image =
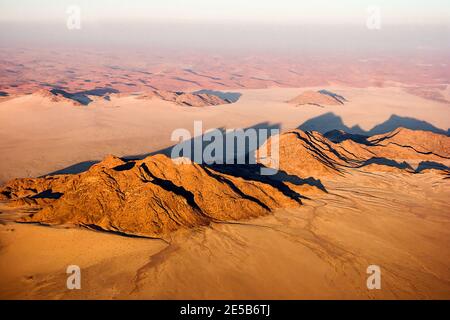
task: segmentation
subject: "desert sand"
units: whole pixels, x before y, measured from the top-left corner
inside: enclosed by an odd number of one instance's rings
[[[270,305],[270,299],[450,300],[450,6],[441,1],[372,1],[315,1],[212,1],[108,1],[39,1],[23,5],[23,1],[0,0],[0,300],[156,300],[155,307],[144,311],[152,317],[157,310],[189,317],[233,314],[273,317],[284,311],[304,315],[304,309],[289,301],[288,309]],[[209,299],[245,300],[229,308]],[[160,300],[182,299],[177,308]],[[261,300],[257,307],[244,301]],[[375,304],[363,312],[373,313]]]
[[[429,298],[448,299],[450,295],[450,257],[448,246],[450,242],[449,183],[433,173],[417,175],[357,172],[352,180],[339,179],[326,184],[329,193],[304,202],[298,209],[280,210],[271,215],[246,221],[223,223],[176,232],[165,240],[126,238],[115,235],[77,229],[59,229],[7,222],[1,226],[0,268],[3,275],[0,294],[2,298],[76,298],[131,299],[135,298],[194,299],[328,299]],[[82,269],[82,289],[70,291],[65,286],[67,276],[64,269],[71,264],[78,264]],[[380,265],[382,273],[382,290],[368,290],[366,286],[366,268],[372,264]],[[11,217],[17,214],[8,209]]]
[[[0,298],[84,299],[89,298],[120,299],[146,298],[187,299],[311,299],[450,298],[450,216],[448,171],[442,170],[426,170],[415,172],[372,164],[366,167],[354,167],[344,175],[318,176],[327,192],[316,192],[302,199],[302,205],[287,208],[273,207],[269,212],[257,217],[216,221],[180,229],[151,238],[138,238],[62,225],[51,227],[13,222],[34,212],[27,206],[9,206],[6,201],[0,204],[0,250]],[[166,101],[138,99],[134,96],[112,96],[110,101],[98,99],[86,106],[75,106],[64,101],[53,102],[39,95],[22,96],[0,103],[0,178],[2,182],[19,177],[35,177],[67,168],[66,173],[72,173],[88,166],[110,154],[121,156],[145,155],[171,146],[170,134],[174,128],[192,129],[193,120],[204,120],[204,129],[219,127],[234,128],[255,126],[259,124],[280,126],[285,132],[297,128],[325,133],[331,128],[372,135],[386,133],[404,125],[424,126],[445,133],[450,126],[448,103],[423,98],[408,93],[401,88],[371,88],[325,87],[347,99],[345,106],[292,105],[285,102],[305,91],[323,89],[315,88],[279,88],[239,91],[242,95],[236,103],[204,108],[183,107]],[[66,289],[66,267],[72,263],[82,268],[82,290]],[[366,284],[368,265],[379,265],[382,273],[382,290],[368,290]],[[281,162],[285,171],[295,173],[295,168]],[[449,166],[447,155],[439,162]],[[433,157],[419,150],[420,157]]]

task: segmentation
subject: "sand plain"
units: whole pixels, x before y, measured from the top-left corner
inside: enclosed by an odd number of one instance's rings
[[[0,270],[2,274],[0,296],[4,298],[75,299],[403,299],[448,299],[450,295],[450,206],[448,202],[450,187],[447,181],[432,173],[425,173],[420,175],[356,172],[352,180],[340,179],[326,183],[328,194],[307,201],[298,209],[280,210],[271,215],[256,219],[214,224],[210,226],[176,232],[166,239],[137,239],[79,229],[52,228],[35,225],[16,224],[3,217],[1,228]],[[82,290],[66,290],[66,267],[71,264],[78,264],[82,271]],[[368,276],[367,267],[375,264],[381,267],[382,290],[368,290],[366,284]],[[13,218],[21,209],[16,209],[8,215]]]

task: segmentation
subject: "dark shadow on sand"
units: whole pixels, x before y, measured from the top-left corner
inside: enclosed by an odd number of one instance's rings
[[[100,162],[100,160],[91,160],[87,161],[84,161],[56,171],[49,173],[43,176],[48,176],[64,174],[78,174],[87,171],[91,167],[96,164]]]
[[[387,133],[401,127],[413,130],[419,130],[428,131],[441,134],[448,135],[449,131],[438,128],[425,121],[409,117],[403,117],[393,114],[389,119],[382,123],[377,125],[368,131],[363,130],[358,124],[350,128],[344,124],[342,118],[331,112],[329,112],[310,119],[306,121],[297,128],[304,131],[317,131],[323,134],[335,130],[342,130],[349,134],[354,134],[364,136],[369,136]]]
[[[401,162],[401,163],[391,159],[380,157],[373,157],[363,162],[361,165],[357,166],[357,168],[359,168],[373,164],[375,164],[387,166],[404,170],[407,169],[413,171],[414,169],[406,162]]]
[[[438,170],[449,171],[450,173],[450,167],[440,163],[432,161],[421,161],[416,169],[416,172],[419,173],[425,170],[430,169],[434,169]]]
[[[59,199],[63,194],[58,192],[54,192],[50,189],[43,191],[31,197],[33,199]]]
[[[211,90],[205,89],[204,89],[193,92],[195,94],[207,94],[216,96],[222,99],[231,103],[237,102],[240,98],[242,94],[238,92],[226,92]]]
[[[54,95],[60,95],[66,98],[77,102],[83,105],[87,105],[93,101],[89,96],[94,96],[103,97],[109,94],[114,93],[119,93],[119,91],[112,88],[107,87],[103,88],[97,88],[95,89],[71,93],[59,88],[55,88],[49,91]]]
[[[261,175],[261,170],[266,167],[260,164],[256,164],[255,155],[255,150],[265,143],[270,134],[271,129],[280,129],[280,125],[263,122],[242,130],[246,131],[248,129],[266,129],[269,134],[265,137],[258,136],[258,140],[256,145],[251,146],[248,140],[245,141],[245,151],[237,150],[237,144],[235,140],[235,148],[232,153],[226,153],[226,140],[235,137],[224,129],[219,129],[223,137],[223,149],[221,155],[220,160],[212,163],[203,164],[206,170],[211,169],[232,176],[242,178],[248,181],[256,181],[270,185],[289,197],[296,201],[301,202],[301,199],[307,199],[307,197],[303,196],[290,188],[286,183],[290,183],[298,186],[306,184],[327,192],[321,181],[310,177],[304,179],[287,173],[280,170],[273,175]],[[149,153],[137,155],[133,155],[125,156],[120,159],[127,162],[112,169],[119,171],[131,170],[135,165],[135,161],[140,160],[152,155],[160,154],[164,154],[170,157],[172,150],[175,146],[173,146]],[[181,154],[178,156],[185,156],[195,163],[194,152],[194,148],[195,144],[201,145],[202,151],[212,142],[203,140],[208,136],[208,132],[202,135],[183,142],[181,145],[186,147],[186,151],[190,149],[190,155]],[[100,161],[85,161],[51,173],[48,175],[63,174],[72,174],[81,173],[88,170],[92,166]],[[232,158],[234,164],[226,164],[228,159],[229,163]]]
[[[87,171],[91,167],[102,160],[87,160],[47,174],[45,175],[72,174],[78,174]],[[194,149],[196,144],[201,146],[202,153],[209,144],[214,141],[203,141],[205,137],[209,137],[207,133],[202,135],[185,141],[179,144],[178,145],[190,150],[190,156],[181,153],[180,156],[188,157],[191,161],[195,161],[194,156]],[[247,139],[246,142],[245,152],[238,152],[236,143],[233,153],[229,155],[232,159],[236,158],[246,162],[244,163],[251,163],[254,159],[254,151],[264,143],[267,139],[259,139],[259,138],[255,149],[250,147]],[[152,155],[163,154],[169,157],[171,156],[172,150],[177,144],[153,152],[131,155],[127,155],[120,158],[124,161],[140,160]],[[244,131],[248,129],[267,129],[269,134],[271,129],[276,129],[280,130],[280,124],[271,124],[267,122],[263,122],[243,129]],[[224,128],[218,128],[220,131],[224,140],[224,147],[222,151],[223,158],[222,159],[225,164],[226,161],[225,154],[226,156],[225,147],[226,139],[230,137]],[[122,167],[116,170],[121,170],[131,164],[127,164]]]

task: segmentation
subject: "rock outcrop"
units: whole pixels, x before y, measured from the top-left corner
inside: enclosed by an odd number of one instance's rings
[[[194,163],[176,163],[164,155],[154,155],[143,160],[125,162],[118,158],[111,156],[90,168],[87,172],[76,175],[64,175],[33,179],[17,179],[8,183],[0,190],[1,194],[12,202],[20,205],[27,204],[44,206],[41,210],[22,220],[24,222],[37,222],[50,225],[71,224],[136,235],[160,236],[183,227],[192,227],[207,224],[212,221],[238,220],[261,216],[269,213],[276,208],[298,206],[300,201],[285,194],[272,185],[256,181],[247,181],[243,178],[231,176]]]
[[[55,88],[50,90],[42,89],[36,91],[32,94],[49,99],[53,102],[65,102],[69,103],[73,105],[83,105],[85,106],[89,104],[97,98],[102,97],[106,98],[110,94],[116,94],[120,92],[115,89],[106,87],[104,88],[98,88],[90,90],[76,92],[72,93],[64,90]]]
[[[47,99],[52,102],[63,102],[69,105],[73,105],[78,106],[82,104],[77,101],[73,100],[58,94],[54,94],[48,90],[44,89],[41,89],[34,92],[32,95],[40,98]]]
[[[32,206],[35,212],[19,221],[40,223],[50,225],[75,225],[127,234],[155,237],[161,237],[175,230],[205,225],[215,221],[225,221],[247,219],[265,215],[279,208],[295,207],[302,204],[301,198],[314,196],[327,191],[322,182],[332,179],[346,178],[353,170],[378,171],[406,174],[439,173],[449,177],[450,137],[429,132],[408,130],[400,128],[388,134],[370,137],[360,142],[355,139],[341,139],[346,133],[339,132],[332,135],[338,142],[334,142],[317,132],[289,131],[277,137],[279,145],[279,170],[274,176],[261,176],[256,173],[262,167],[261,150],[268,150],[270,159],[271,144],[275,142],[275,138],[268,139],[256,154],[259,165],[204,165],[193,163],[188,159],[180,158],[173,160],[162,154],[150,156],[142,160],[124,160],[110,155],[84,173],[73,175],[59,175],[37,178],[15,179],[0,188],[0,199],[14,206]]]
[[[138,99],[158,99],[171,102],[181,106],[198,107],[213,106],[233,103],[233,101],[227,99],[211,93],[197,92],[190,93],[186,92],[178,92],[159,90],[146,92],[137,96]],[[71,93],[61,89],[50,89],[52,90],[42,89],[38,90],[32,94],[47,99],[53,102],[64,102],[68,104],[79,106],[86,106],[97,99],[101,98],[109,101],[112,96],[117,97],[124,96],[116,90],[111,88],[99,88],[91,90]]]
[[[178,105],[194,107],[214,106],[217,105],[228,104],[232,102],[222,98],[216,95],[204,93],[197,93],[177,92],[158,90],[154,90],[139,96],[140,99],[160,99],[166,101],[172,102]]]
[[[293,104],[297,106],[306,105],[315,105],[321,107],[325,105],[343,105],[346,100],[343,96],[337,94],[326,90],[321,90],[317,91],[306,91],[292,99],[287,102]]]
[[[359,169],[375,171],[391,171],[396,168],[410,172],[416,172],[413,168],[423,162],[441,163],[442,166],[437,165],[433,168],[440,170],[446,167],[450,159],[450,137],[444,135],[423,131],[413,131],[408,129],[400,128],[387,134],[368,137],[353,135],[342,132],[334,132],[327,135],[340,142],[333,142],[320,133],[315,131],[292,130],[280,135],[278,140],[279,146],[279,168],[289,174],[296,175],[303,178],[311,177],[320,178],[341,175],[351,169]],[[271,144],[273,139],[269,139],[261,148],[265,150],[271,150]]]

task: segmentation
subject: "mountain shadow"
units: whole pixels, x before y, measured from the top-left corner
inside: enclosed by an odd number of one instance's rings
[[[340,95],[325,89],[320,90],[318,92],[322,94],[327,95],[331,97],[340,103],[340,104],[344,104],[344,102],[349,101],[346,98]]]
[[[197,94],[207,94],[216,96],[222,99],[231,103],[237,102],[240,98],[242,94],[238,92],[224,92],[211,90],[205,89],[201,89],[203,90],[199,90],[192,93]]]
[[[92,166],[100,162],[102,160],[87,160],[89,161],[85,161],[77,163],[62,169],[55,171],[54,171],[43,176],[41,177],[48,176],[64,174],[78,174],[87,171]]]
[[[271,130],[280,130],[280,124],[271,124],[267,122],[262,122],[249,127],[236,130],[241,130],[246,134],[244,142],[244,147],[239,148],[237,139],[235,136],[233,131],[229,131],[223,128],[217,128],[216,133],[220,132],[220,137],[223,142],[222,148],[214,151],[211,154],[214,159],[218,159],[218,161],[211,161],[214,163],[225,163],[233,161],[236,163],[255,163],[254,153],[271,135]],[[199,153],[204,154],[206,148],[216,141],[216,138],[214,133],[207,131],[201,135],[184,141],[166,148],[149,153],[137,155],[124,156],[123,159],[134,160],[142,159],[148,156],[158,154],[163,154],[170,157],[174,147],[188,152],[181,152],[176,156],[185,157],[194,162],[200,163],[204,162],[195,157],[196,152]],[[267,131],[267,135],[257,135],[255,142],[251,143],[249,139],[250,136],[249,129],[253,129],[257,132],[262,129]],[[226,147],[227,143],[230,139],[234,139],[234,146],[233,150],[227,150]]]
[[[247,138],[245,140],[245,148],[239,148],[235,137],[229,132],[223,128],[218,128],[223,142],[222,148],[212,153],[213,158],[221,160],[210,163],[225,163],[233,161],[233,163],[255,163],[254,153],[256,149],[260,147],[270,136],[270,130],[276,129],[280,131],[280,124],[271,124],[267,122],[262,122],[249,127],[241,129],[245,132],[249,129],[253,129],[258,130],[263,129],[267,130],[267,136],[262,135],[258,135],[256,143],[251,144]],[[166,148],[160,149],[156,151],[142,154],[128,155],[121,157],[122,161],[140,160],[152,155],[163,154],[169,157],[171,156],[173,148],[178,147],[187,153],[182,152],[178,155],[188,158],[194,162],[202,163],[201,159],[195,159],[195,150],[203,155],[206,148],[215,141],[215,137],[210,133],[206,132],[198,137],[192,138]],[[43,175],[72,174],[77,174],[87,171],[92,166],[100,162],[102,160],[89,160],[74,164],[65,168]],[[226,140],[235,139],[234,150],[226,150]]]
[[[102,97],[112,93],[119,93],[119,91],[115,89],[107,87],[103,88],[98,88],[90,90],[83,91],[72,93],[66,91],[62,89],[55,88],[49,91],[54,95],[60,95],[68,99],[70,99],[83,105],[87,105],[93,101],[93,100],[88,97],[91,96],[95,96]]]
[[[317,131],[323,134],[333,130],[340,130],[344,131],[348,133],[364,135],[367,133],[358,126],[349,127],[344,124],[341,117],[336,115],[331,112],[326,113],[310,119],[306,121],[297,128],[304,131]]]
[[[429,123],[425,121],[409,117],[402,117],[395,115],[391,115],[391,117],[386,121],[374,127],[369,131],[369,135],[383,134],[394,130],[401,127],[413,130],[418,130],[429,131],[434,133],[445,134],[445,135],[449,132],[436,127]]]
[[[394,160],[381,157],[373,157],[365,161],[359,166],[357,167],[359,168],[370,165],[371,164],[375,164],[387,166],[404,170],[405,169],[407,169],[413,171],[414,169],[406,162],[404,162],[400,163]]]
[[[310,119],[306,121],[297,128],[304,131],[317,131],[323,134],[329,133],[330,131],[337,130],[341,130],[347,133],[365,136],[369,136],[387,133],[392,131],[400,127],[402,127],[413,130],[419,130],[428,131],[436,133],[448,135],[449,131],[442,130],[425,121],[409,117],[402,117],[394,114],[390,116],[390,118],[382,123],[375,126],[370,131],[365,131],[358,125],[351,127],[346,126],[343,122],[341,117],[331,112],[326,113]]]
[[[216,171],[233,176],[243,178],[248,181],[256,181],[269,184],[281,191],[286,195],[292,194],[293,191],[284,183],[288,182],[298,186],[307,184],[311,186],[314,186],[325,192],[328,192],[321,181],[312,177],[306,178],[301,178],[295,175],[291,175],[279,169],[274,175],[260,175],[261,169],[265,167],[259,163],[257,164],[235,164],[231,165],[223,164],[214,164],[207,166]]]
[[[217,130],[216,134],[220,133],[223,142],[222,149],[216,150],[218,158],[214,157],[217,161],[204,162],[196,158],[195,151],[203,153],[215,140],[210,138],[208,131],[202,135],[182,142],[173,146],[150,153],[138,155],[125,156],[121,158],[126,163],[112,169],[116,171],[124,171],[132,169],[135,165],[135,161],[157,154],[164,154],[170,157],[174,147],[184,147],[184,150],[188,150],[187,154],[177,154],[174,156],[181,156],[189,158],[192,161],[203,165],[208,174],[213,175],[218,172],[242,178],[248,181],[256,181],[270,185],[297,202],[301,203],[301,199],[308,199],[289,187],[288,183],[299,186],[302,185],[308,185],[313,186],[325,192],[327,192],[321,181],[312,177],[304,179],[294,175],[290,175],[282,171],[277,171],[272,175],[260,175],[263,169],[270,169],[256,162],[255,152],[259,147],[265,143],[270,136],[270,129],[280,129],[280,125],[263,122],[241,130],[245,132],[250,129],[258,130],[263,129],[267,130],[267,135],[257,135],[257,142],[250,143],[249,139],[245,139],[245,144],[240,143],[245,149],[238,148],[237,140],[234,141],[234,149],[230,150],[226,149],[226,140],[236,138],[232,131],[228,131],[222,128]],[[50,175],[69,173],[81,173],[100,161],[85,161],[57,171],[49,174]]]
[[[335,143],[339,143],[346,140],[351,140],[361,144],[369,145],[373,144],[372,143],[368,141],[369,136],[366,135],[356,134],[349,133],[341,130],[332,130],[325,133],[324,136],[325,137],[331,141]]]

